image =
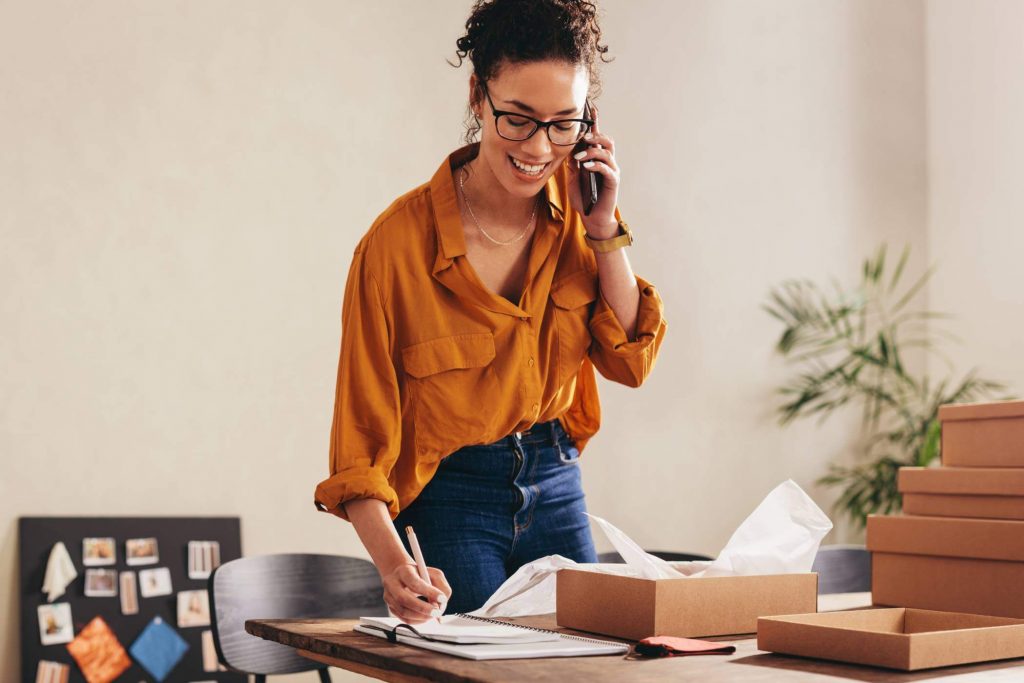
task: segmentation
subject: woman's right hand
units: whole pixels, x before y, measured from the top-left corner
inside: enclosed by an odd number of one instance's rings
[[[431,585],[420,579],[415,562],[408,562],[397,566],[389,572],[382,574],[382,581],[384,589],[384,599],[392,614],[403,621],[413,624],[422,623],[442,614],[452,591],[441,570],[430,567],[426,568],[430,577]],[[425,596],[428,601],[421,600],[418,596]]]

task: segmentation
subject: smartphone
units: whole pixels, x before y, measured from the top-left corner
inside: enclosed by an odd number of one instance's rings
[[[588,170],[580,166],[579,171],[579,179],[580,191],[583,202],[584,214],[588,216],[597,203],[602,184],[603,178],[599,173]],[[597,110],[589,102],[585,102],[584,118],[596,120]],[[586,140],[582,140],[573,148],[572,155],[589,148],[589,144]]]

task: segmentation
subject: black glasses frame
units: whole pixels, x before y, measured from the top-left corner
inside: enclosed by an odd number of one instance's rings
[[[528,115],[517,112],[497,110],[493,104],[486,83],[481,85],[495,119],[495,129],[499,136],[506,140],[520,142],[530,139],[540,128],[544,128],[550,143],[559,146],[575,146],[589,132],[595,123],[594,119],[585,118],[571,119],[561,119],[544,122]],[[498,127],[499,119],[503,116],[513,116],[527,119],[534,124],[534,128],[526,137],[517,139],[507,137],[501,134]],[[550,134],[550,126],[570,122],[584,124],[576,141],[569,143],[560,143],[553,140]],[[589,100],[585,100],[584,116],[590,111]]]

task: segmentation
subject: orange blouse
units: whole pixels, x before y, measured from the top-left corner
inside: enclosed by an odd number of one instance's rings
[[[491,443],[536,423],[558,418],[581,452],[600,425],[600,409],[594,367],[610,380],[636,388],[651,371],[666,329],[661,298],[653,286],[637,276],[641,294],[635,341],[630,341],[598,287],[596,256],[585,243],[581,216],[570,206],[566,188],[567,160],[547,182],[548,211],[539,213],[519,305],[487,289],[469,263],[452,171],[478,153],[478,142],[451,153],[428,182],[398,198],[376,220],[355,249],[344,293],[341,348],[330,448],[330,476],[315,488],[316,508],[347,519],[342,504],[351,499],[374,498],[386,502],[392,519],[414,499],[433,476],[442,458],[465,446]]]

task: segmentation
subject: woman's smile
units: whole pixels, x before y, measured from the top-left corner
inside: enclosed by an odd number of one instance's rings
[[[529,164],[510,155],[507,155],[511,165],[518,175],[528,178],[531,182],[542,176],[550,163],[536,164]]]

